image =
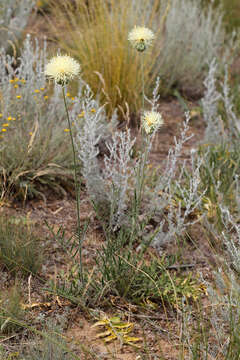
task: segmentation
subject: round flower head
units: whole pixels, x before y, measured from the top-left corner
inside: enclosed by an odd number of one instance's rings
[[[45,75],[56,82],[58,84],[63,86],[65,85],[76,76],[79,74],[80,70],[80,64],[75,60],[69,56],[67,55],[59,55],[57,56],[52,58],[46,66],[45,71]]]
[[[132,45],[137,51],[141,52],[145,51],[148,46],[150,46],[155,36],[153,32],[149,29],[144,27],[137,27],[135,26],[130,32],[128,36],[128,40],[130,41]]]
[[[153,111],[145,111],[141,119],[143,127],[146,133],[149,134],[158,129],[163,123],[164,122],[162,116],[159,112]]]

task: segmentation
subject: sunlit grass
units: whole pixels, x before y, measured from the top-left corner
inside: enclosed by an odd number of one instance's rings
[[[112,0],[108,3],[104,0],[89,0],[87,6],[85,1],[79,0],[73,2],[59,1],[51,0],[54,17],[53,24],[52,29],[62,49],[71,54],[80,61],[83,70],[84,76],[94,93],[98,93],[102,88],[101,96],[104,102],[108,102],[108,108],[111,113],[115,107],[120,106],[126,112],[126,102],[130,107],[131,112],[136,111],[141,106],[141,77],[139,72],[141,55],[137,54],[128,44],[128,33],[135,25],[146,26],[150,29],[157,18],[159,24],[157,33],[155,34],[158,39],[158,45],[155,44],[144,53],[144,73],[146,81],[146,89],[151,89],[160,69],[157,61],[161,52],[159,45],[159,39],[161,38],[165,19],[170,6],[170,1],[168,1],[168,5],[160,15],[159,1],[155,0],[151,6],[146,2],[141,1],[132,3],[125,0],[121,0],[117,2]]]

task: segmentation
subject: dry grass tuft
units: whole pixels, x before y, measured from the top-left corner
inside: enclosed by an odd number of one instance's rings
[[[117,2],[113,0],[89,0],[86,6],[86,1],[82,0],[77,0],[73,2],[68,1],[50,0],[55,21],[51,21],[52,29],[61,47],[65,52],[70,53],[81,62],[84,77],[94,92],[95,93],[102,89],[101,95],[103,100],[108,102],[108,111],[112,112],[114,108],[120,106],[126,110],[126,103],[128,103],[132,112],[140,108],[141,100],[141,95],[142,89],[140,71],[139,72],[141,57],[144,57],[144,75],[146,80],[145,88],[150,90],[159,72],[159,67],[155,66],[160,55],[161,49],[159,45],[159,40],[143,54],[139,54],[132,48],[128,42],[128,33],[135,25],[146,26],[150,29],[153,27],[154,22],[158,22],[158,30],[155,34],[156,38],[160,38],[164,27],[164,23],[170,4],[170,0],[166,2],[169,6],[164,6],[164,11],[160,13],[160,8],[159,1],[155,0],[151,2],[150,6],[148,2],[141,1],[129,3],[129,1],[121,0]]]

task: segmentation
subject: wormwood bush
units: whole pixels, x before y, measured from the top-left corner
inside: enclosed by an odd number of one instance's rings
[[[232,91],[229,85],[228,67],[225,64],[225,75],[223,80],[217,80],[217,75],[219,67],[215,58],[209,64],[209,70],[204,83],[205,89],[204,96],[202,100],[202,106],[203,116],[206,126],[204,137],[202,144],[220,144],[228,141],[230,145],[233,140],[238,140],[240,132],[240,120],[235,109],[234,98]]]
[[[44,74],[44,70],[47,59],[46,42],[41,49],[39,43],[27,36],[19,60],[12,57],[3,52],[0,57],[0,174],[0,186],[1,196],[10,195],[22,199],[37,196],[43,196],[43,186],[49,186],[53,191],[64,192],[65,179],[70,179],[69,172],[72,162],[72,157],[70,143],[67,135],[64,131],[66,124],[65,112],[59,89],[55,87],[49,90]],[[69,105],[73,105],[73,100],[68,96]],[[16,59],[18,63],[16,68]]]
[[[199,92],[207,69],[206,63],[221,53],[221,58],[224,59],[228,57],[232,43],[226,45],[227,37],[222,24],[222,14],[220,9],[213,9],[211,5],[204,12],[199,2],[188,0],[152,0],[148,2],[142,0],[130,2],[126,0],[115,1],[91,0],[86,3],[84,0],[78,0],[74,2],[58,1],[52,0],[52,8],[57,20],[54,24],[54,34],[64,50],[73,54],[82,64],[86,80],[95,94],[103,86],[103,91],[108,102],[108,110],[112,111],[118,106],[126,112],[126,102],[129,106],[131,112],[138,111],[141,103],[141,77],[139,76],[140,60],[139,54],[135,54],[130,47],[127,47],[127,34],[134,25],[144,25],[154,30],[156,37],[153,45],[144,56],[144,68],[146,95],[153,88],[156,77],[161,76],[161,86],[159,91],[166,94],[174,85],[192,92]],[[62,28],[67,29],[63,35]]]
[[[26,25],[30,14],[35,2],[32,0],[0,0],[0,50],[1,52],[3,47],[6,51],[9,47],[11,43],[12,46],[21,36],[22,32]]]
[[[221,63],[224,65],[227,59],[229,61],[234,49],[233,42],[233,37],[227,36],[223,24],[223,13],[221,7],[214,7],[209,3],[204,11],[199,1],[183,0],[172,0],[170,9],[166,20],[164,33],[159,35],[162,37],[161,53],[156,66],[159,66],[159,71],[164,81],[167,90],[172,86],[176,86],[190,93],[201,93],[203,89],[202,84],[207,72],[207,64],[214,58],[219,58],[221,53]]]
[[[224,24],[229,32],[233,31],[235,28],[240,26],[239,16],[240,12],[240,4],[238,0],[215,0],[211,2],[216,6],[220,6],[218,5],[221,4],[224,10]],[[202,0],[203,5],[208,5],[210,1],[211,0]]]
[[[84,102],[81,107],[84,111],[85,117],[81,123],[75,120],[76,134],[76,143],[79,157],[82,163],[82,173],[85,180],[89,196],[105,228],[111,232],[125,226],[133,231],[141,232],[139,219],[135,218],[142,214],[147,214],[146,219],[155,218],[158,223],[157,229],[154,230],[154,245],[159,245],[171,240],[174,236],[182,234],[189,225],[195,221],[189,221],[189,217],[200,205],[206,189],[200,189],[200,168],[203,161],[201,158],[197,159],[192,154],[191,161],[191,171],[188,177],[188,186],[186,187],[186,180],[184,173],[188,171],[185,163],[180,172],[178,159],[181,153],[184,144],[192,135],[188,135],[189,129],[188,123],[189,119],[188,115],[182,129],[180,138],[175,140],[175,147],[171,149],[164,165],[159,169],[155,170],[155,176],[157,180],[150,188],[146,181],[146,169],[153,139],[155,134],[151,135],[147,144],[144,140],[145,152],[139,152],[137,159],[132,156],[135,139],[131,137],[129,130],[123,132],[117,131],[111,138],[106,140],[106,147],[108,151],[104,156],[103,163],[99,158],[99,145],[107,132],[102,118],[104,107],[98,107],[94,113],[91,112],[93,97],[88,87],[89,97],[85,95]],[[152,99],[149,99],[152,109],[156,109],[158,98],[157,91],[159,84],[159,80],[157,80]],[[168,208],[168,215],[165,221],[162,217],[166,208]],[[115,115],[109,125],[113,127],[117,120]],[[169,227],[167,232],[162,231],[164,223]],[[175,197],[181,197],[182,201],[176,204]],[[183,212],[182,202],[185,206]]]
[[[203,160],[199,170],[201,182],[206,191],[202,200],[202,211],[208,212],[203,222],[210,242],[215,245],[215,264],[213,270],[214,282],[205,281],[210,303],[210,307],[202,309],[202,316],[199,322],[198,339],[192,335],[193,331],[191,325],[194,319],[191,310],[182,315],[188,326],[184,326],[184,345],[189,351],[189,359],[206,358],[238,359],[240,351],[239,344],[239,330],[240,326],[239,311],[240,302],[239,293],[239,236],[240,232],[238,215],[239,211],[239,120],[234,108],[234,99],[228,84],[227,68],[223,81],[216,81],[217,62],[213,60],[210,65],[208,75],[205,81],[206,91],[202,102],[203,110],[203,117],[206,123],[205,136],[199,150],[194,153]],[[210,319],[206,323],[206,317]]]
[[[240,120],[235,110],[233,95],[228,83],[228,75],[227,66],[225,69],[225,76],[221,81],[217,81],[216,77],[217,69],[217,63],[215,59],[210,63],[209,72],[204,83],[206,88],[204,96],[202,100],[203,118],[206,124],[205,134],[198,151],[198,157],[205,157],[200,170],[201,185],[206,189],[205,196],[203,200],[203,206],[207,212],[208,219],[216,219],[220,227],[221,225],[220,209],[218,205],[228,206],[232,212],[236,211],[238,205],[236,190],[238,186],[239,168],[239,148]]]
[[[217,268],[213,269],[214,283],[205,282],[211,303],[211,313],[209,317],[213,331],[214,337],[214,341],[210,342],[208,348],[209,354],[213,354],[217,357],[224,356],[224,359],[238,359],[240,350],[239,343],[239,332],[240,326],[239,309],[240,303],[239,264],[239,240],[240,231],[237,217],[231,214],[228,208],[219,204],[220,214],[223,226],[220,232],[209,223],[206,225],[212,237],[217,239],[221,247],[222,251],[216,258],[218,264]]]

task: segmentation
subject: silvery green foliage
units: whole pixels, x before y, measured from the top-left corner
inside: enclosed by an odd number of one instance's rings
[[[145,96],[145,98],[147,101],[151,106],[151,111],[158,111],[159,109],[159,102],[160,96],[159,92],[160,86],[160,77],[157,77],[154,88],[152,93],[152,97],[153,98],[149,99]]]
[[[193,214],[201,205],[202,199],[206,191],[200,191],[201,178],[200,177],[200,168],[203,163],[204,159],[196,155],[196,151],[191,150],[190,166],[185,163],[181,164],[181,169],[179,172],[179,159],[184,143],[190,139],[193,135],[188,135],[189,126],[188,125],[189,119],[189,114],[186,114],[186,120],[183,125],[179,140],[175,138],[175,144],[174,148],[170,149],[163,172],[160,171],[157,183],[155,189],[152,193],[151,204],[151,210],[155,215],[156,219],[159,219],[164,209],[168,206],[168,213],[165,219],[160,221],[159,226],[155,234],[153,241],[153,245],[157,247],[161,246],[167,242],[171,241],[174,237],[182,235],[188,226],[192,225],[200,219],[189,220],[189,215]],[[182,199],[176,204],[175,197],[176,195]],[[163,231],[164,224],[168,229],[167,231]]]
[[[109,141],[109,134],[116,128],[117,122],[116,111],[108,124],[104,107],[99,105],[98,101],[95,100],[89,87],[86,85],[82,87],[83,96],[79,96],[81,109],[84,113],[84,118],[75,121],[76,129],[76,144],[79,157],[82,163],[82,173],[86,183],[88,193],[90,197],[96,205],[103,204],[109,208],[110,216],[110,226],[114,231],[118,227],[123,220],[125,210],[127,206],[127,197],[128,183],[133,171],[129,165],[131,153],[135,140],[131,140],[130,131],[122,132],[116,131]],[[105,153],[103,166],[101,168],[99,157],[99,146],[102,141],[105,141],[108,154]],[[97,110],[92,113],[92,109]]]
[[[203,143],[217,143],[221,142],[223,134],[222,129],[222,120],[218,113],[218,107],[221,96],[216,87],[216,80],[217,64],[216,59],[213,59],[210,64],[208,74],[204,82],[204,85],[206,89],[202,100],[203,114],[203,118],[206,124],[206,128]]]
[[[23,30],[27,24],[28,19],[35,2],[34,0],[0,0],[0,51],[3,47],[6,51],[9,46],[9,42],[7,41],[11,41],[14,43],[19,39]]]
[[[228,81],[229,77],[228,76],[228,67],[226,64],[225,69],[225,73],[224,80],[222,84],[222,98],[227,117],[228,126],[228,130],[231,138],[235,138],[240,135],[240,120],[234,111],[233,101],[233,97],[230,93],[230,89]]]
[[[221,217],[224,227],[224,228],[220,235],[211,225],[206,222],[208,228],[214,237],[221,241],[225,248],[225,253],[218,258],[220,265],[213,273],[215,282],[214,286],[206,280],[205,282],[212,306],[212,315],[210,319],[213,327],[216,340],[216,345],[217,349],[222,355],[226,355],[228,346],[234,333],[239,337],[239,325],[240,317],[239,313],[240,301],[240,286],[239,282],[240,268],[240,226],[234,217],[230,213],[229,209],[220,205]]]
[[[240,120],[234,111],[233,98],[230,92],[228,81],[228,68],[226,64],[225,68],[225,72],[224,81],[220,82],[220,84],[217,83],[216,76],[218,71],[218,67],[216,59],[213,59],[209,66],[209,71],[204,83],[206,89],[202,100],[203,116],[206,126],[203,143],[213,143],[211,144],[221,143],[224,141],[230,141],[240,135]],[[224,106],[224,108],[227,118],[227,127],[225,126],[221,117],[219,114],[219,106],[221,102]],[[220,90],[216,89],[218,84],[220,86]]]
[[[203,9],[200,1],[184,0],[171,0],[170,5],[170,9],[167,16],[163,33],[160,36],[161,55],[159,59],[159,66],[161,75],[166,79],[166,83],[168,87],[177,82],[180,87],[197,91],[201,90],[203,80],[207,70],[206,65],[221,54],[222,65],[226,63],[230,56],[230,52],[235,46],[233,42],[234,34],[228,40],[225,46],[227,37],[223,24],[223,12],[221,8],[215,8],[210,4],[206,10]],[[167,4],[168,0],[161,1],[161,8],[158,15],[161,17]],[[159,19],[153,26],[156,33],[159,26]],[[224,51],[222,48],[224,43]]]
[[[100,106],[98,102],[94,99],[93,94],[88,85],[80,87],[83,96],[78,96],[80,102],[74,107],[73,111],[80,109],[84,112],[84,117],[77,120],[76,116],[72,119],[75,121],[76,133],[76,144],[79,158],[82,163],[82,174],[86,182],[88,194],[95,203],[102,203],[107,201],[107,195],[98,157],[99,153],[99,142],[103,139],[106,132],[106,116],[104,106]],[[94,108],[95,112],[92,111]]]
[[[140,159],[134,164],[131,155],[135,140],[131,138],[130,130],[123,132],[116,131],[109,140],[109,135],[117,126],[116,112],[109,123],[107,121],[104,106],[100,107],[98,102],[94,98],[90,89],[87,85],[84,91],[84,96],[78,96],[81,102],[80,108],[84,112],[85,116],[83,120],[75,120],[76,130],[77,128],[76,143],[79,157],[83,166],[82,173],[86,182],[88,193],[92,200],[97,204],[105,203],[108,206],[110,215],[109,224],[111,229],[115,230],[123,224],[127,222],[127,217],[126,210],[133,195],[133,190],[135,187],[137,196],[141,198],[142,183],[147,162],[155,132],[151,136],[145,145],[146,147],[145,151],[140,154]],[[147,99],[153,110],[157,110],[159,79],[157,79],[155,87],[153,91],[153,97],[151,100]],[[103,140],[105,140],[107,152],[104,157],[104,162],[102,167],[100,166],[99,153],[99,146]],[[95,113],[90,112],[92,108],[96,109]]]
[[[110,184],[109,200],[111,200],[111,214],[110,223],[114,231],[123,223],[129,195],[130,187],[129,183],[134,174],[133,167],[130,166],[131,161],[131,157],[133,146],[135,142],[135,139],[131,140],[130,131],[128,130],[125,132],[116,132],[113,137],[111,142],[107,143],[107,147],[109,151],[109,155],[104,156],[104,175],[105,181],[109,181],[111,185]]]
[[[11,137],[5,136],[9,143],[3,141],[1,146],[2,156],[0,169],[5,169],[11,173],[11,166],[15,167],[15,162],[20,155],[16,149],[28,148],[30,154],[26,159],[30,159],[31,169],[40,169],[44,161],[44,166],[51,167],[55,164],[69,168],[72,158],[72,151],[68,137],[64,130],[67,126],[66,113],[62,96],[62,87],[53,84],[51,94],[49,96],[48,83],[44,74],[44,70],[47,62],[47,54],[46,41],[41,47],[38,40],[32,40],[28,34],[24,41],[20,56],[17,60],[18,66],[16,68],[16,59],[7,54],[5,50],[0,54],[0,91],[3,95],[0,104],[0,112],[3,116],[0,119],[0,125],[7,122],[8,116],[17,119],[10,121],[7,134],[11,132]],[[72,109],[73,101],[69,99],[69,109],[71,117],[75,116],[76,110]],[[42,146],[39,150],[33,148],[35,156],[33,156],[31,150],[34,145],[39,147]],[[31,142],[32,145],[28,147],[30,139],[30,133],[34,135]],[[65,151],[59,151],[64,145]],[[17,78],[17,82],[12,82]],[[30,170],[24,168],[23,171]]]
[[[21,114],[25,114],[25,120],[29,117],[31,120],[31,126],[34,121],[44,121],[45,123],[55,121],[62,121],[66,122],[65,118],[66,118],[64,106],[61,96],[61,89],[58,85],[54,87],[53,94],[48,101],[45,100],[47,80],[44,74],[44,70],[47,62],[47,56],[46,41],[40,49],[40,46],[38,40],[32,40],[28,34],[23,45],[20,57],[18,59],[19,66],[16,69],[16,59],[8,54],[4,51],[0,56],[0,84],[1,90],[4,95],[1,105],[1,112],[3,115],[3,119],[9,116],[14,116],[18,113]],[[11,82],[11,80],[17,77],[19,80],[17,89],[16,90]],[[44,112],[44,119],[39,115]],[[17,100],[16,96],[21,96],[21,99]],[[25,81],[25,83],[21,83],[21,79]],[[36,89],[40,93],[35,93]],[[41,88],[45,90],[40,91]]]

